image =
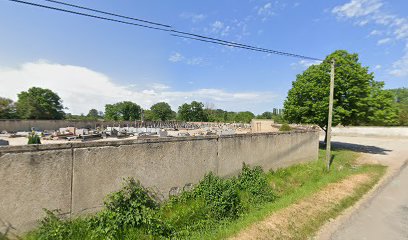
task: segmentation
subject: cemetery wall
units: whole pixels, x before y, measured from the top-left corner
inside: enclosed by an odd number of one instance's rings
[[[261,166],[266,170],[290,165],[294,163],[318,159],[318,131],[299,131],[290,132],[246,134],[240,135],[173,138],[74,143],[43,145],[9,146],[0,147],[0,220],[0,231],[5,232],[8,226],[1,226],[1,222],[9,223],[20,232],[30,230],[44,216],[42,209],[60,209],[63,214],[74,216],[94,212],[101,209],[104,197],[109,193],[119,189],[123,178],[130,177],[140,180],[143,185],[155,191],[164,199],[173,194],[177,194],[196,183],[207,173],[211,171],[224,177],[238,173],[244,163]]]
[[[408,127],[384,127],[366,126],[356,127],[352,126],[354,127],[338,127],[332,128],[332,132],[334,136],[348,136],[355,137],[353,136],[380,137],[385,137],[408,138]]]

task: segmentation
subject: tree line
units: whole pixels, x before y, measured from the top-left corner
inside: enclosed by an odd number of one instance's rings
[[[35,119],[56,120],[60,119],[75,120],[101,120],[126,121],[142,120],[147,121],[164,121],[175,120],[195,122],[235,122],[248,123],[255,118],[271,119],[276,116],[278,111],[274,109],[274,113],[270,112],[266,112],[257,116],[253,113],[249,111],[237,112],[227,111],[220,109],[213,109],[204,106],[203,102],[193,101],[190,103],[184,103],[179,107],[177,112],[173,111],[170,105],[165,102],[160,102],[153,105],[148,109],[144,109],[136,103],[129,101],[124,101],[111,104],[106,104],[103,112],[96,109],[90,109],[87,114],[75,115],[63,112],[65,109],[58,94],[49,89],[45,89],[37,87],[33,87],[18,94],[18,99],[15,103],[11,99],[0,97],[0,119]]]

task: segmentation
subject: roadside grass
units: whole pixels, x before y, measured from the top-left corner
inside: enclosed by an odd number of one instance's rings
[[[255,223],[261,221],[272,214],[314,194],[329,184],[338,182],[355,174],[368,173],[371,177],[369,182],[361,185],[353,194],[334,206],[329,211],[320,213],[309,220],[299,228],[291,229],[296,239],[306,239],[312,236],[324,222],[336,216],[343,210],[353,204],[377,182],[385,172],[385,167],[378,165],[357,165],[356,160],[358,153],[346,150],[334,150],[332,167],[330,172],[326,172],[324,159],[325,151],[319,149],[319,159],[314,161],[272,171],[264,172],[259,168],[251,168],[244,166],[240,176],[227,179],[223,179],[211,174],[207,175],[193,190],[184,192],[180,195],[160,204],[156,203],[143,187],[136,182],[132,181],[120,191],[111,195],[105,204],[106,209],[94,216],[82,217],[70,220],[61,220],[55,215],[49,212],[39,228],[26,235],[24,239],[34,240],[39,239],[169,239],[224,239],[235,235]]]
[[[334,157],[330,172],[326,172],[324,159],[325,157],[325,150],[319,150],[319,160],[303,164],[296,165],[273,172],[273,171],[267,173],[269,181],[278,197],[276,201],[264,204],[241,216],[241,218],[235,221],[218,225],[218,227],[209,231],[193,235],[191,239],[225,239],[235,235],[244,230],[251,225],[263,220],[268,216],[301,200],[312,195],[331,183],[339,182],[349,176],[362,173],[369,173],[373,176],[369,182],[359,187],[352,195],[336,205],[329,211],[313,217],[307,224],[298,229],[290,229],[294,232],[295,239],[308,239],[318,230],[320,226],[330,219],[336,217],[345,209],[352,205],[374,186],[385,173],[386,167],[379,165],[357,165],[356,160],[359,154],[348,150],[334,150],[332,153]]]

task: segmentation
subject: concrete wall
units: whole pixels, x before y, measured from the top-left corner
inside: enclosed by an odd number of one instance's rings
[[[317,159],[318,151],[318,131],[295,131],[293,132],[253,134],[221,136],[174,138],[75,143],[46,145],[12,146],[0,147],[0,219],[16,228],[18,232],[24,232],[34,227],[37,221],[44,216],[42,208],[53,209],[61,209],[61,212],[73,216],[98,211],[102,206],[104,197],[109,193],[120,189],[123,178],[133,177],[141,181],[143,185],[149,187],[159,193],[162,198],[166,198],[171,194],[176,194],[182,191],[184,187],[197,183],[207,173],[212,171],[220,176],[228,176],[238,173],[244,163],[261,166],[266,170],[290,165],[295,163]],[[0,231],[4,232],[7,228],[0,226]]]
[[[408,138],[408,127],[370,127],[366,126],[368,127],[338,127],[332,128],[333,135],[336,136],[364,136],[383,137],[387,137]]]

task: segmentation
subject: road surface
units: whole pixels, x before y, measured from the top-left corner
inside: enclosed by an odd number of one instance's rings
[[[341,240],[345,239],[350,240],[356,239],[361,240],[367,239],[374,240],[380,239],[395,240],[403,239],[408,240],[408,168],[405,163],[408,161],[408,139],[375,138],[359,137],[333,137],[333,146],[340,146],[353,149],[364,153],[363,161],[383,164],[389,166],[386,178],[390,179],[386,183],[365,200],[357,210],[342,219],[340,218],[322,229],[321,233],[318,239],[324,239]]]

